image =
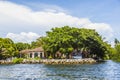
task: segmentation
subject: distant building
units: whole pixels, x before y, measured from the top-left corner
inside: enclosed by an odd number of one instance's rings
[[[35,57],[41,58],[45,58],[45,56],[44,51],[42,47],[37,47],[39,48],[32,49],[28,49],[20,51],[20,57],[24,56],[23,55],[27,57],[28,58],[37,58]]]

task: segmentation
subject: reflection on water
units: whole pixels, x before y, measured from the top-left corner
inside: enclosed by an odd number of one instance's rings
[[[118,63],[108,60],[110,61],[103,62],[105,63],[94,64],[90,64],[68,65],[52,65],[36,64],[24,64],[8,65],[0,65],[0,80],[120,80],[120,63]]]

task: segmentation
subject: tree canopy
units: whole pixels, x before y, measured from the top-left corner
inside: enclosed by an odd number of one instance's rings
[[[16,56],[17,58],[19,51],[26,49],[29,49],[30,48],[30,44],[26,43],[14,43],[11,39],[7,38],[0,38],[0,59],[6,59],[11,57],[15,57]]]
[[[0,38],[0,59],[5,59],[16,55],[18,52],[15,45],[14,44],[14,43],[11,39],[7,38]]]
[[[59,51],[64,54],[66,54],[66,55],[71,53],[73,50],[78,49],[76,50],[80,50],[82,49],[90,52],[90,54],[94,54],[98,56],[98,57],[103,59],[108,52],[109,54],[110,45],[108,45],[104,40],[103,42],[102,38],[95,30],[91,29],[78,28],[66,26],[59,28],[58,27],[50,29],[52,30],[50,32],[49,30],[46,34],[46,35],[47,36],[42,38],[43,43],[43,47],[47,53],[48,52],[51,53],[54,58],[55,53],[58,51]]]
[[[101,59],[105,59],[107,57],[112,56],[111,53],[115,53],[116,50],[117,54],[119,50],[119,46],[118,44],[120,43],[116,38],[115,41],[115,45],[116,43],[115,49],[111,47],[108,43],[104,41],[102,37],[93,29],[78,28],[74,27],[65,26],[61,27],[52,28],[50,31],[46,32],[46,36],[38,38],[36,41],[32,42],[31,43],[31,44],[19,42],[18,43],[14,43],[11,39],[7,38],[0,38],[0,59],[5,59],[11,57],[18,56],[19,51],[26,49],[29,49],[38,47],[42,46],[43,47],[45,52],[48,58],[50,55],[52,58],[56,58],[55,56],[57,52],[59,52],[67,56],[73,52],[75,50],[77,51],[88,52],[90,56],[96,55],[97,57]],[[70,57],[66,57],[68,58]]]
[[[110,58],[115,61],[119,61],[120,63],[120,41],[119,40],[115,38],[114,42],[115,44],[114,48],[112,50],[112,54],[111,52]]]

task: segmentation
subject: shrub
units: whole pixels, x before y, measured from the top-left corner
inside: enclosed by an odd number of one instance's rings
[[[53,59],[51,55],[47,58],[49,59]]]
[[[23,62],[23,58],[17,58],[13,59],[13,61],[14,64],[19,64],[19,63]]]
[[[40,60],[42,58],[37,57],[33,58],[36,60]]]

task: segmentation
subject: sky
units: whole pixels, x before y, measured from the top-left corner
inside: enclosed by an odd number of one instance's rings
[[[0,37],[9,38],[16,42],[30,42],[35,40],[39,37],[41,36],[45,36],[45,32],[50,30],[51,28],[56,27],[60,27],[68,25],[68,26],[82,28],[95,29],[98,33],[104,37],[106,37],[106,41],[107,41],[113,45],[114,45],[114,40],[116,37],[119,41],[120,39],[120,34],[119,30],[120,24],[120,0],[0,0]]]

